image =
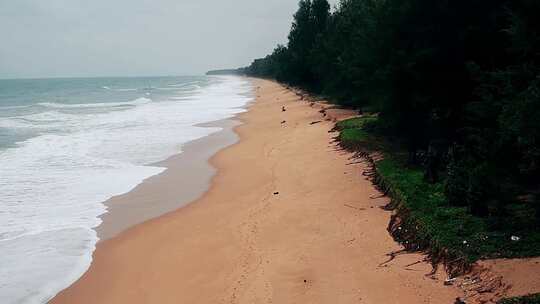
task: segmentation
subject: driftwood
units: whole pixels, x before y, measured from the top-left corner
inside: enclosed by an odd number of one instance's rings
[[[346,204],[343,205],[346,207],[347,207],[358,210],[362,211],[367,209],[364,208],[360,208],[356,207]]]
[[[399,255],[400,255],[404,254],[409,253],[406,249],[402,249],[400,250],[391,252],[386,255],[389,256],[389,259],[386,261],[378,265],[380,267],[386,266],[386,265],[392,261]]]

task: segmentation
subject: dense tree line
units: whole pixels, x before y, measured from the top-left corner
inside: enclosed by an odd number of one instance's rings
[[[540,168],[540,0],[342,0],[333,11],[326,0],[301,0],[286,45],[278,45],[273,53],[244,69],[249,75],[272,78],[325,96],[337,103],[380,113],[376,130],[407,146],[409,163],[425,166],[426,178],[432,182],[444,182],[449,204],[467,207],[474,215],[481,216],[505,212],[506,203],[517,200],[535,205],[539,214],[537,199],[539,193]]]

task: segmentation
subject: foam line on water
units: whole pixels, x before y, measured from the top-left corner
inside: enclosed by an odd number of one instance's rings
[[[132,101],[124,102],[120,102],[98,103],[76,104],[71,104],[59,103],[49,102],[39,103],[37,104],[44,107],[53,108],[57,108],[61,109],[65,108],[69,109],[78,108],[93,108],[108,107],[131,106],[139,105],[149,103],[153,101],[148,98],[141,97],[136,99]]]

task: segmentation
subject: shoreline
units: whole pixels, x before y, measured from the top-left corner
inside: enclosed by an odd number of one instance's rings
[[[254,90],[250,79],[238,77],[176,77],[169,79],[148,80],[172,86],[169,91],[157,92],[154,98],[140,101],[141,92],[128,93],[139,97],[131,98],[118,93],[109,99],[118,102],[104,103],[81,102],[68,105],[70,114],[55,113],[59,120],[46,118],[42,124],[45,132],[21,143],[20,147],[7,149],[5,181],[14,186],[6,188],[7,201],[5,236],[2,248],[5,253],[1,302],[25,301],[43,303],[78,280],[91,266],[93,253],[98,244],[117,235],[131,227],[179,208],[203,194],[209,187],[215,168],[207,162],[215,152],[236,142],[238,138],[231,128],[239,124],[236,115],[245,111],[253,101]],[[37,113],[49,113],[50,108],[62,108],[65,104],[60,103],[44,106],[38,105]],[[13,205],[10,200],[21,187],[29,187]],[[38,153],[28,153],[49,141],[51,148]],[[61,95],[72,96],[60,87],[46,89]],[[137,87],[137,81],[121,79],[125,86]],[[77,120],[76,128],[61,129],[72,122]],[[12,224],[9,218],[12,213],[19,216]],[[27,202],[32,202],[34,208],[24,208]],[[17,112],[13,116],[15,120],[24,113]],[[101,89],[92,87],[99,96]],[[34,107],[36,103],[30,103],[25,107]],[[25,125],[35,124],[30,119]],[[94,116],[94,107],[99,108]],[[55,205],[49,208],[48,201]],[[49,124],[54,125],[49,132]]]
[[[146,166],[164,168],[163,172],[147,178],[126,193],[112,197],[101,203],[106,206],[107,212],[98,217],[102,220],[100,225],[94,228],[98,237],[98,243],[114,237],[135,226],[182,208],[199,198],[210,188],[212,179],[217,174],[217,168],[211,164],[211,158],[221,150],[237,143],[240,139],[234,129],[242,123],[240,115],[246,112],[255,99],[253,81],[250,77],[246,79],[252,83],[252,93],[246,93],[252,99],[238,109],[243,110],[230,117],[214,121],[207,122],[194,125],[195,127],[210,128],[216,127],[222,129],[214,133],[187,142],[181,145],[181,151],[164,160],[149,164]],[[182,188],[174,187],[176,183],[181,184]],[[166,189],[166,194],[162,193]]]
[[[211,158],[219,151],[236,143],[239,139],[233,129],[242,123],[237,117],[240,113],[230,118],[195,125],[199,127],[218,127],[223,129],[209,135],[188,142],[182,145],[182,151],[162,161],[150,164],[152,166],[166,168],[163,172],[148,178],[127,193],[112,197],[103,203],[107,208],[107,213],[100,216],[102,223],[95,229],[99,238],[99,242],[112,238],[137,225],[184,207],[204,194],[210,187],[211,181],[217,170],[210,162]],[[181,188],[172,186],[174,184],[186,185]],[[249,107],[249,103],[243,107],[246,111]],[[164,188],[168,188],[165,195],[163,192]]]
[[[444,277],[425,279],[431,268],[427,263],[414,264],[414,271],[405,271],[401,268],[422,259],[420,254],[403,255],[384,267],[376,266],[387,260],[387,253],[400,248],[387,233],[386,228],[390,215],[379,208],[387,203],[386,198],[373,199],[378,194],[369,182],[356,176],[363,168],[361,164],[349,164],[349,154],[337,151],[331,143],[333,135],[328,133],[334,123],[321,120],[320,108],[301,102],[296,94],[275,83],[263,80],[254,80],[257,100],[236,118],[244,123],[234,128],[240,139],[237,143],[221,150],[209,160],[217,169],[209,189],[200,198],[184,207],[130,228],[117,236],[98,243],[90,269],[79,280],[56,296],[50,303],[279,303],[295,302],[324,303],[331,301],[342,303],[358,303],[361,298],[372,303],[395,303],[394,297],[388,297],[388,287],[406,303],[427,302],[444,303],[452,301],[461,294],[456,288],[443,286]],[[338,111],[339,116],[347,115],[347,111]]]

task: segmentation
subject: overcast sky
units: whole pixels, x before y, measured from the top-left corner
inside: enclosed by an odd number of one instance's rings
[[[55,0],[0,0],[0,78],[68,77],[83,76],[199,75],[210,69],[245,66],[253,59],[270,53],[277,43],[285,43],[293,14],[297,8],[298,0]]]

